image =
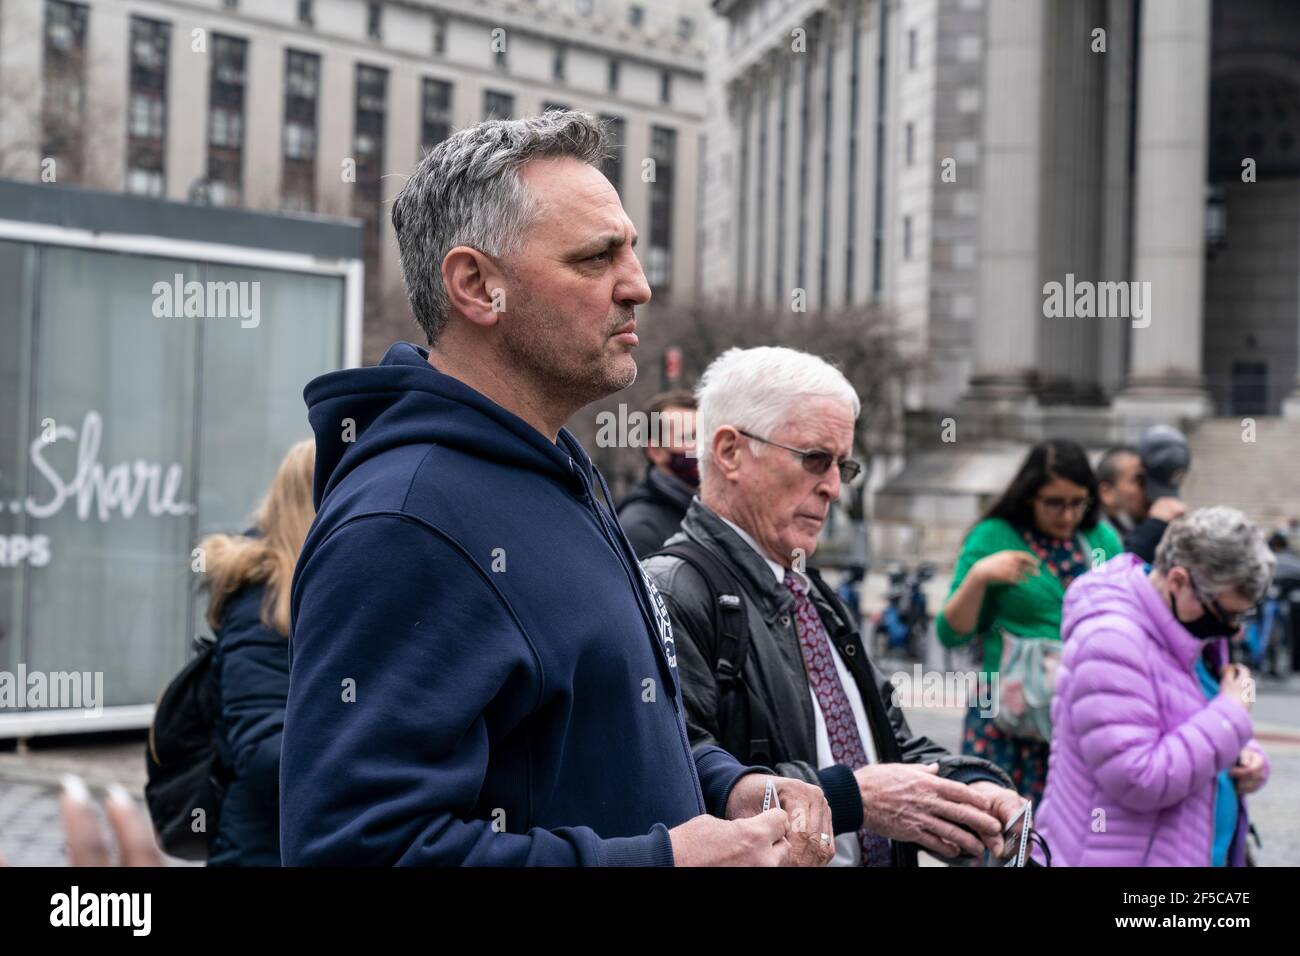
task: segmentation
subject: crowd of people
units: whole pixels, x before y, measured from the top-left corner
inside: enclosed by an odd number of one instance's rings
[[[1229,662],[1227,643],[1268,588],[1276,559],[1258,529],[1229,507],[1188,511],[1177,496],[1188,453],[1178,432],[1162,428],[1092,464],[1082,448],[1067,439],[1041,442],[963,543],[936,627],[943,644],[978,646],[981,674],[1007,692],[998,716],[970,708],[957,754],[913,731],[845,603],[816,570],[817,540],[831,506],[862,470],[852,448],[860,399],[831,362],[787,347],[728,349],[710,363],[693,391],[664,394],[649,409],[694,424],[647,448],[646,480],[618,504],[565,421],[635,379],[636,311],[651,295],[635,253],[636,231],[598,165],[606,146],[601,126],[584,113],[555,112],[531,119],[487,122],[458,131],[424,158],[394,201],[392,216],[413,311],[429,345],[395,344],[377,366],[327,373],[305,389],[315,441],[293,449],[247,535],[215,539],[208,577],[221,698],[214,755],[226,768],[209,861],[234,865],[784,865],[916,866],[919,849],[951,862],[997,866],[1032,846],[1031,861],[1050,865],[1241,865],[1246,855],[1246,796],[1267,782],[1268,762],[1252,735],[1250,672]]]

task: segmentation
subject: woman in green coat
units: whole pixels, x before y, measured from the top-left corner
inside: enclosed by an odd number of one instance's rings
[[[1116,531],[1100,517],[1096,479],[1083,448],[1069,440],[1048,440],[1032,448],[1007,490],[967,535],[955,566],[951,591],[935,624],[941,643],[951,648],[979,639],[983,652],[983,672],[997,674],[1002,660],[1001,631],[1028,638],[1059,637],[1064,590],[1075,578],[1123,551]],[[1009,736],[980,714],[978,703],[966,711],[961,752],[990,759],[1010,774],[1020,793],[1038,802],[1046,780],[1049,743]]]

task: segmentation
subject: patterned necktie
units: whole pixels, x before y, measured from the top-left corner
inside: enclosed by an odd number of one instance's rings
[[[794,596],[798,638],[810,682],[824,719],[833,761],[855,770],[869,763],[854,714],[836,668],[828,635],[819,614],[808,595],[808,584],[788,569],[783,580]],[[864,829],[858,831],[865,866],[879,867],[893,865],[889,839]]]

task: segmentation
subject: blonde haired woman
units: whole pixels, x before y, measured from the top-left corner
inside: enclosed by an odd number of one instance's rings
[[[225,793],[208,860],[210,866],[280,866],[278,787],[280,747],[289,679],[288,642],[291,581],[299,553],[315,515],[312,490],[315,449],[310,439],[290,448],[253,519],[253,528],[241,535],[209,535],[201,543],[207,569],[204,585],[210,596],[207,619],[218,639],[213,662],[221,692],[221,707],[216,729],[219,748],[230,762],[233,776]]]

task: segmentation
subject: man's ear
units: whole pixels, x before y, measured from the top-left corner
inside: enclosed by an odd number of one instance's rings
[[[508,305],[504,276],[495,263],[481,251],[467,246],[457,246],[448,252],[441,264],[442,277],[452,310],[464,316],[476,325],[486,327],[494,326]]]
[[[733,426],[721,426],[714,433],[712,443],[712,468],[725,479],[734,481],[740,466],[740,456],[744,453],[742,437]]]
[[[671,453],[666,449],[659,446],[647,446],[645,450],[646,457],[652,465],[659,467],[666,467],[671,457]]]

